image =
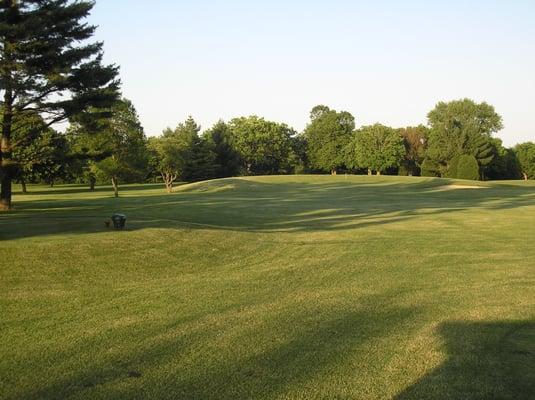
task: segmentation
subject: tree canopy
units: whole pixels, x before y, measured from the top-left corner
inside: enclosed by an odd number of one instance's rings
[[[442,176],[448,176],[448,170],[453,159],[465,154],[474,156],[480,167],[488,165],[492,160],[493,156],[492,152],[491,135],[503,128],[501,116],[497,114],[493,107],[486,103],[476,103],[468,98],[449,102],[440,102],[428,115],[428,121],[430,126],[427,155],[430,160],[429,164],[436,165],[438,174]]]
[[[527,142],[518,145],[513,149],[517,157],[520,170],[522,175],[525,180],[531,179],[535,179],[535,143],[531,142]]]
[[[111,116],[100,121],[99,133],[94,133],[79,125],[70,133],[75,137],[74,142],[79,141],[78,148],[87,154],[93,153],[96,157],[92,168],[97,177],[110,180],[114,189],[115,197],[119,196],[118,185],[120,181],[129,181],[135,179],[143,180],[147,170],[148,155],[146,148],[146,137],[133,104],[127,98],[115,102],[111,109]]]
[[[311,166],[319,170],[330,172],[334,174],[339,168],[343,167],[346,160],[345,155],[345,148],[351,140],[355,127],[355,118],[348,112],[344,111],[338,112],[323,105],[318,105],[311,110],[310,115],[310,122],[303,133],[307,141],[308,151],[308,156]]]
[[[25,113],[35,113],[41,116],[47,126],[75,117],[81,125],[94,120],[92,112],[100,109],[103,114],[117,97],[119,82],[116,78],[118,70],[116,66],[102,64],[102,42],[90,43],[86,42],[94,35],[95,27],[84,22],[95,3],[87,1],[50,0],[8,0],[0,2],[0,88],[4,94],[1,103],[3,113],[0,146],[0,209],[11,209],[11,182],[15,178],[16,163],[12,156],[17,144],[12,141],[14,130],[13,121]]]
[[[242,162],[242,166],[246,174],[271,174],[287,172],[290,167],[288,161],[292,152],[292,136],[297,133],[286,125],[267,120],[257,116],[251,116],[247,117],[241,117],[232,119],[229,124],[231,134],[232,146],[239,155]]]
[[[362,168],[367,169],[370,175],[373,170],[379,175],[390,167],[398,167],[405,154],[405,148],[403,138],[399,132],[392,128],[379,124],[375,124],[370,126],[366,126],[357,131],[353,141],[350,147],[349,155],[347,163],[354,168]]]

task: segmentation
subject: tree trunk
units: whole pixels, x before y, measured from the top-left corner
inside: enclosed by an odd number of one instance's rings
[[[333,168],[331,171],[331,175],[337,175],[337,171],[336,168]]]
[[[12,113],[9,106],[5,102],[5,108],[3,117],[2,136],[0,142],[0,182],[1,186],[0,193],[0,210],[7,211],[12,209],[12,179],[11,138],[11,131]]]
[[[177,177],[178,176],[171,174],[173,173],[161,173],[161,175],[165,185],[167,193],[172,193],[173,188],[173,184]]]
[[[376,173],[377,176],[380,176],[381,175],[381,171],[379,170],[377,170]]]
[[[12,209],[11,199],[12,193],[12,182],[11,177],[8,176],[7,172],[3,171],[2,172],[1,186],[0,193],[0,211],[8,211]]]
[[[90,191],[94,191],[95,189],[95,184],[96,182],[94,178],[90,178],[89,183]]]
[[[523,176],[523,178],[526,182],[528,179],[528,175],[524,172],[522,174]]]
[[[117,176],[116,178],[115,176],[111,178],[112,186],[114,191],[114,195],[116,198],[119,197],[119,192]]]
[[[28,193],[27,192],[27,186],[25,180],[26,179],[21,179],[20,184],[21,182],[22,192],[24,194]]]
[[[371,176],[372,175],[372,171],[369,167],[367,171],[368,176]]]
[[[11,142],[11,137],[13,113],[13,95],[11,77],[9,70],[3,75],[4,92],[3,117],[0,142],[0,211],[7,211],[12,209],[12,170],[13,166]],[[9,55],[4,54],[2,55],[9,59]]]

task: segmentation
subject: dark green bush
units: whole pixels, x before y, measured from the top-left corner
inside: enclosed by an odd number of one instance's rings
[[[459,179],[476,180],[480,180],[479,166],[477,161],[475,157],[471,155],[463,155],[458,158],[456,176]]]
[[[436,177],[441,176],[439,172],[438,167],[435,163],[430,160],[426,158],[421,165],[421,176],[426,177]]]
[[[449,162],[447,172],[445,173],[445,177],[450,178],[457,178],[458,176],[458,168],[459,160],[461,156],[456,156]]]

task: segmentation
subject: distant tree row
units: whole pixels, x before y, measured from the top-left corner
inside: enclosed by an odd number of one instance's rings
[[[446,177],[466,179],[535,179],[535,143],[522,143],[513,148],[506,148],[492,135],[502,128],[502,120],[493,107],[485,103],[478,104],[468,99],[438,104],[428,115],[428,125],[396,129],[378,123],[356,129],[354,117],[348,112],[334,110],[322,105],[314,107],[310,114],[310,122],[301,134],[284,124],[266,120],[256,116],[234,118],[228,122],[219,121],[204,133],[191,116],[173,129],[167,127],[160,136],[147,138],[131,101],[122,98],[112,107],[111,114],[94,119],[90,128],[73,120],[65,134],[54,131],[36,114],[26,117],[24,124],[29,132],[23,135],[31,143],[13,154],[18,165],[16,179],[26,187],[26,182],[86,182],[92,190],[97,183],[110,182],[117,197],[119,193],[119,183],[160,181],[170,193],[175,183],[243,175],[314,173],[340,173],[385,174]]]
[[[428,115],[427,125],[397,129],[378,124],[356,128],[355,119],[349,112],[333,110],[323,104],[313,108],[306,129],[300,134],[285,124],[253,116],[235,118],[227,122],[220,121],[204,132],[191,117],[173,129],[166,129],[160,136],[147,138],[133,104],[121,98],[117,66],[103,64],[103,43],[92,41],[96,27],[85,22],[95,3],[87,0],[7,0],[0,3],[0,211],[12,209],[12,181],[19,181],[26,192],[26,182],[85,182],[92,190],[97,183],[111,182],[117,197],[120,183],[161,181],[170,192],[176,181],[191,181],[240,175],[309,173],[364,173],[437,176],[470,179],[535,179],[535,143],[527,142],[508,149],[493,135],[502,128],[502,118],[486,103],[479,104],[467,99],[438,104]],[[52,129],[56,124],[69,121],[69,128],[63,133]]]

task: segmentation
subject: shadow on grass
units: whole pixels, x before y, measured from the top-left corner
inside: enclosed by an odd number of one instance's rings
[[[443,365],[426,375],[395,398],[397,400],[427,399],[431,400],[448,399],[469,399],[474,400],[495,399],[526,400],[535,398],[535,321],[515,321],[513,322],[453,322],[442,325],[439,332],[444,341],[444,349],[447,355],[447,360]]]
[[[411,219],[423,215],[445,214],[475,208],[487,210],[502,210],[522,207],[535,204],[535,193],[532,188],[514,187],[496,187],[476,189],[439,190],[444,183],[440,180],[418,181],[414,183],[354,183],[340,179],[334,182],[308,183],[303,181],[270,183],[240,179],[226,179],[192,186],[171,195],[165,194],[143,193],[144,186],[130,186],[123,192],[124,196],[117,199],[106,197],[83,197],[87,192],[80,189],[80,197],[71,196],[77,191],[69,187],[69,196],[47,195],[42,199],[21,201],[16,212],[0,214],[0,240],[12,239],[51,234],[104,232],[104,221],[115,212],[127,213],[130,230],[149,228],[179,228],[239,230],[255,232],[347,230],[394,223]]]
[[[24,193],[20,190],[15,190],[13,194],[21,196],[29,196],[58,195],[67,195],[101,193],[107,193],[111,195],[113,194],[113,188],[110,186],[96,186],[93,191],[89,189],[88,185],[82,184],[71,184],[67,185],[61,185],[54,187],[39,185],[28,185],[28,189],[26,193]],[[161,188],[163,184],[153,183],[147,184],[131,184],[120,186],[120,192],[126,192]]]
[[[324,382],[330,378],[331,371],[344,371],[343,365],[360,357],[373,357],[370,353],[381,339],[396,331],[410,329],[410,321],[418,315],[419,309],[390,306],[368,308],[374,303],[390,302],[394,299],[377,299],[372,296],[364,301],[369,304],[361,310],[344,310],[315,317],[312,323],[309,316],[280,316],[255,327],[261,331],[251,332],[244,343],[238,339],[228,347],[223,346],[214,351],[214,339],[221,347],[221,339],[216,339],[226,334],[217,326],[201,329],[190,336],[180,335],[180,324],[170,325],[159,331],[149,326],[145,329],[128,333],[131,343],[138,343],[138,347],[106,362],[80,366],[66,377],[51,378],[46,387],[34,388],[21,394],[24,399],[85,398],[108,398],[119,399],[146,398],[169,399],[271,399],[290,394],[297,389],[302,391],[315,386],[321,389]],[[347,374],[350,382],[353,374],[360,372],[349,364]],[[361,361],[364,374],[374,368]],[[278,339],[277,334],[282,331],[288,333],[284,340]],[[151,345],[139,344],[150,338]],[[191,352],[198,352],[192,362]],[[71,354],[70,358],[76,363],[76,357]],[[257,315],[264,320],[265,316]]]

